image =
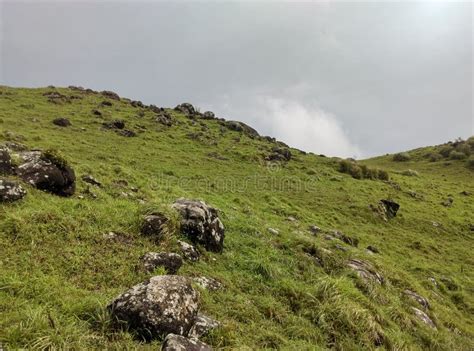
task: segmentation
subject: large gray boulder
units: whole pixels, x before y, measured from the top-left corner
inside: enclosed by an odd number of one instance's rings
[[[173,204],[173,208],[177,210],[180,216],[181,231],[185,235],[192,241],[203,245],[207,250],[215,252],[221,252],[223,249],[225,230],[224,226],[218,216],[217,210],[209,206],[204,201],[195,200],[179,199]]]
[[[65,161],[50,153],[32,152],[28,152],[21,155],[25,163],[18,166],[17,171],[18,176],[25,181],[38,189],[52,193],[61,196],[70,196],[74,194],[75,188],[75,180],[76,180],[74,171]]]
[[[191,339],[178,335],[174,334],[170,334],[166,336],[166,337],[162,345],[161,351],[212,351],[212,348],[208,345],[196,339]]]
[[[16,182],[6,179],[0,178],[0,203],[13,202],[22,199],[26,195],[26,191]]]
[[[116,298],[108,307],[114,317],[147,339],[158,337],[163,337],[168,334],[187,335],[189,331],[194,324],[198,311],[199,305],[199,294],[185,277],[173,275],[154,276],[148,280],[133,287]]]

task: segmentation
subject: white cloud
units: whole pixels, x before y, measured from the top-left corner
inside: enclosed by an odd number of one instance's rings
[[[359,158],[362,154],[358,146],[353,143],[345,132],[341,124],[336,117],[317,106],[306,106],[295,100],[265,96],[257,98],[260,118],[258,122],[260,129],[296,148],[330,156],[351,157]]]

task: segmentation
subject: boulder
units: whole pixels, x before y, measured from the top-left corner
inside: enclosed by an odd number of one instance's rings
[[[159,253],[153,252],[149,252],[142,256],[141,260],[146,271],[151,272],[157,268],[161,267],[165,268],[167,274],[176,274],[183,263],[183,260],[181,256],[175,253],[169,253],[163,252]]]
[[[119,95],[114,92],[110,91],[102,91],[101,94],[102,95],[107,98],[109,98],[115,100],[120,100],[120,99]]]
[[[198,276],[200,277],[195,277],[194,276],[193,281],[202,288],[209,291],[216,291],[221,289],[222,288],[222,284],[218,281],[215,279],[203,276]]]
[[[0,174],[12,174],[14,173],[14,169],[9,151],[5,148],[0,148]]]
[[[384,283],[384,279],[382,275],[376,271],[374,267],[369,263],[365,261],[358,259],[352,259],[348,261],[347,266],[357,273],[357,274],[363,281],[368,282],[383,284]]]
[[[203,119],[215,119],[215,115],[214,113],[210,111],[207,111],[203,113],[202,118]]]
[[[174,110],[179,111],[186,115],[188,117],[192,117],[196,114],[196,110],[192,104],[188,103],[183,103],[179,105],[177,105],[174,109]]]
[[[397,203],[391,200],[382,199],[380,202],[383,206],[385,210],[386,216],[389,219],[396,217],[396,215],[400,207],[401,206]]]
[[[188,337],[194,339],[198,339],[207,334],[213,329],[215,329],[219,327],[219,322],[211,318],[200,313],[198,313],[197,318],[196,316],[194,324],[188,334]]]
[[[180,216],[181,232],[189,238],[192,242],[202,244],[207,250],[215,252],[221,252],[223,249],[225,230],[224,226],[218,216],[217,210],[209,206],[204,201],[195,200],[179,199],[173,204],[173,208],[177,210]]]
[[[178,243],[180,246],[181,251],[185,259],[195,262],[199,260],[200,255],[198,251],[194,246],[183,241],[178,240]]]
[[[57,118],[52,121],[53,123],[54,124],[61,127],[66,127],[71,126],[71,122],[67,118],[59,117],[61,118]]]
[[[212,348],[208,345],[198,340],[194,339],[190,339],[179,335],[174,334],[170,334],[166,336],[161,348],[161,351],[212,351]]]
[[[147,339],[158,337],[162,337],[170,333],[181,335],[187,335],[189,331],[194,324],[197,314],[199,306],[198,300],[199,294],[185,277],[173,275],[162,275],[153,277],[146,281],[137,285],[120,295],[108,306],[109,311],[117,320],[122,322],[142,336]]]
[[[141,234],[152,237],[159,242],[163,235],[166,230],[166,226],[168,222],[168,218],[164,214],[158,213],[151,213],[153,214],[146,215],[143,220],[141,227]]]
[[[130,103],[132,107],[136,107],[136,108],[140,107],[141,108],[145,107],[143,103],[140,101],[135,101],[133,99]]]
[[[75,188],[75,179],[76,181],[74,170],[63,160],[54,155],[36,152],[27,152],[22,155],[22,157],[26,162],[17,167],[17,173],[20,178],[38,189],[52,193],[61,196],[70,196],[74,194]]]
[[[435,324],[433,321],[426,313],[419,309],[414,307],[411,307],[412,310],[417,318],[424,323],[430,327],[430,328],[437,329]]]
[[[125,128],[125,122],[122,120],[112,120],[114,121],[106,122],[105,122],[102,124],[104,129],[118,129],[120,130]]]
[[[102,112],[96,109],[93,109],[92,111],[92,115],[93,114],[96,116],[102,116]]]
[[[155,120],[156,122],[162,124],[166,126],[170,126],[173,124],[173,120],[171,114],[166,111],[161,111],[156,115]]]
[[[292,157],[291,151],[287,148],[275,147],[273,148],[272,149],[272,153],[266,156],[265,160],[269,161],[284,162],[290,161]]]
[[[259,137],[259,133],[256,130],[242,122],[236,121],[224,121],[223,124],[225,126],[229,129],[235,131],[244,133],[251,137]]]
[[[279,230],[273,228],[269,228],[267,229],[270,234],[275,235],[279,235]]]
[[[430,305],[427,299],[425,298],[413,291],[407,289],[404,291],[404,295],[421,305],[425,310],[430,308]]]
[[[13,202],[22,199],[26,195],[26,191],[16,182],[6,179],[0,178],[0,203]]]

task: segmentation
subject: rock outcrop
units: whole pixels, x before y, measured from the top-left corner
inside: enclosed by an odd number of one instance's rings
[[[194,323],[198,312],[199,304],[199,294],[191,285],[188,279],[180,276],[172,275],[154,276],[148,280],[133,287],[116,298],[107,308],[115,318],[137,332],[143,337],[147,339],[158,337],[163,337],[168,334],[187,335]]]
[[[376,271],[374,267],[369,263],[365,261],[358,259],[352,259],[348,261],[347,266],[357,273],[357,274],[363,281],[368,282],[382,284],[384,283],[384,279],[382,275]]]
[[[61,196],[70,196],[74,194],[75,188],[75,179],[76,181],[74,170],[62,159],[50,153],[32,152],[23,153],[23,158],[26,162],[17,167],[17,172],[18,176],[25,181],[38,189],[52,193]]]
[[[185,235],[193,242],[203,245],[207,250],[215,252],[220,252],[223,250],[223,246],[225,229],[218,216],[217,210],[209,206],[204,201],[195,200],[179,199],[172,206],[177,210],[180,216],[181,231]]]

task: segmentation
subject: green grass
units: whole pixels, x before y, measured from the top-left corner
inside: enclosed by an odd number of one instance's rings
[[[473,171],[466,167],[466,160],[443,160],[433,163],[423,155],[435,148],[413,150],[406,162],[394,162],[391,155],[359,162],[367,167],[388,170],[390,181],[355,179],[339,172],[339,160],[301,153],[292,149],[293,159],[285,164],[267,164],[264,159],[274,145],[230,130],[223,133],[216,120],[193,123],[182,114],[169,110],[179,123],[169,128],[156,123],[150,110],[132,107],[124,98],[110,107],[98,107],[104,97],[65,89],[55,89],[67,96],[81,96],[69,103],[53,104],[43,94],[51,89],[25,89],[0,87],[0,141],[13,141],[44,150],[57,150],[74,169],[78,178],[76,194],[70,198],[57,197],[34,189],[25,184],[29,194],[22,201],[0,206],[0,343],[10,349],[124,349],[157,350],[161,341],[146,344],[129,332],[113,330],[105,307],[116,295],[152,275],[137,269],[140,256],[149,251],[177,250],[178,233],[172,230],[160,244],[139,235],[140,217],[155,210],[166,211],[176,198],[183,197],[201,199],[218,208],[226,230],[225,247],[222,254],[206,252],[199,263],[187,262],[179,271],[182,276],[204,275],[220,280],[226,288],[216,292],[201,291],[202,311],[222,322],[222,327],[203,339],[216,349],[351,350],[385,349],[396,350],[470,350],[474,348],[473,232],[468,227],[474,223],[474,196],[461,195],[462,190],[474,194]],[[386,284],[374,286],[366,284],[344,265],[348,258],[360,258],[371,262],[386,279]],[[438,331],[431,330],[416,319],[410,309],[417,304],[403,297],[402,292],[409,287],[429,300],[432,308],[428,313],[437,324]],[[392,198],[402,205],[398,216],[386,223],[369,208],[383,198]],[[336,229],[360,241],[358,248],[310,234],[309,225],[316,225],[325,230]],[[127,138],[101,129],[102,122],[122,118],[129,128],[139,133],[136,138]],[[104,185],[98,188],[83,182],[80,176],[90,173]],[[53,125],[52,120],[60,116],[69,118],[73,126],[64,128]],[[107,241],[102,235],[111,231],[119,233],[121,240]],[[369,245],[377,246],[381,253],[372,256],[364,249]],[[451,208],[440,205],[448,197],[455,199]],[[409,168],[419,175],[408,177],[402,174]],[[322,255],[322,266],[308,252]],[[102,111],[103,118],[92,115],[93,108]],[[278,236],[267,232],[269,227],[280,230]],[[187,135],[201,133],[196,141]],[[343,245],[348,251],[340,251],[336,245]],[[428,278],[436,279],[436,287]]]

